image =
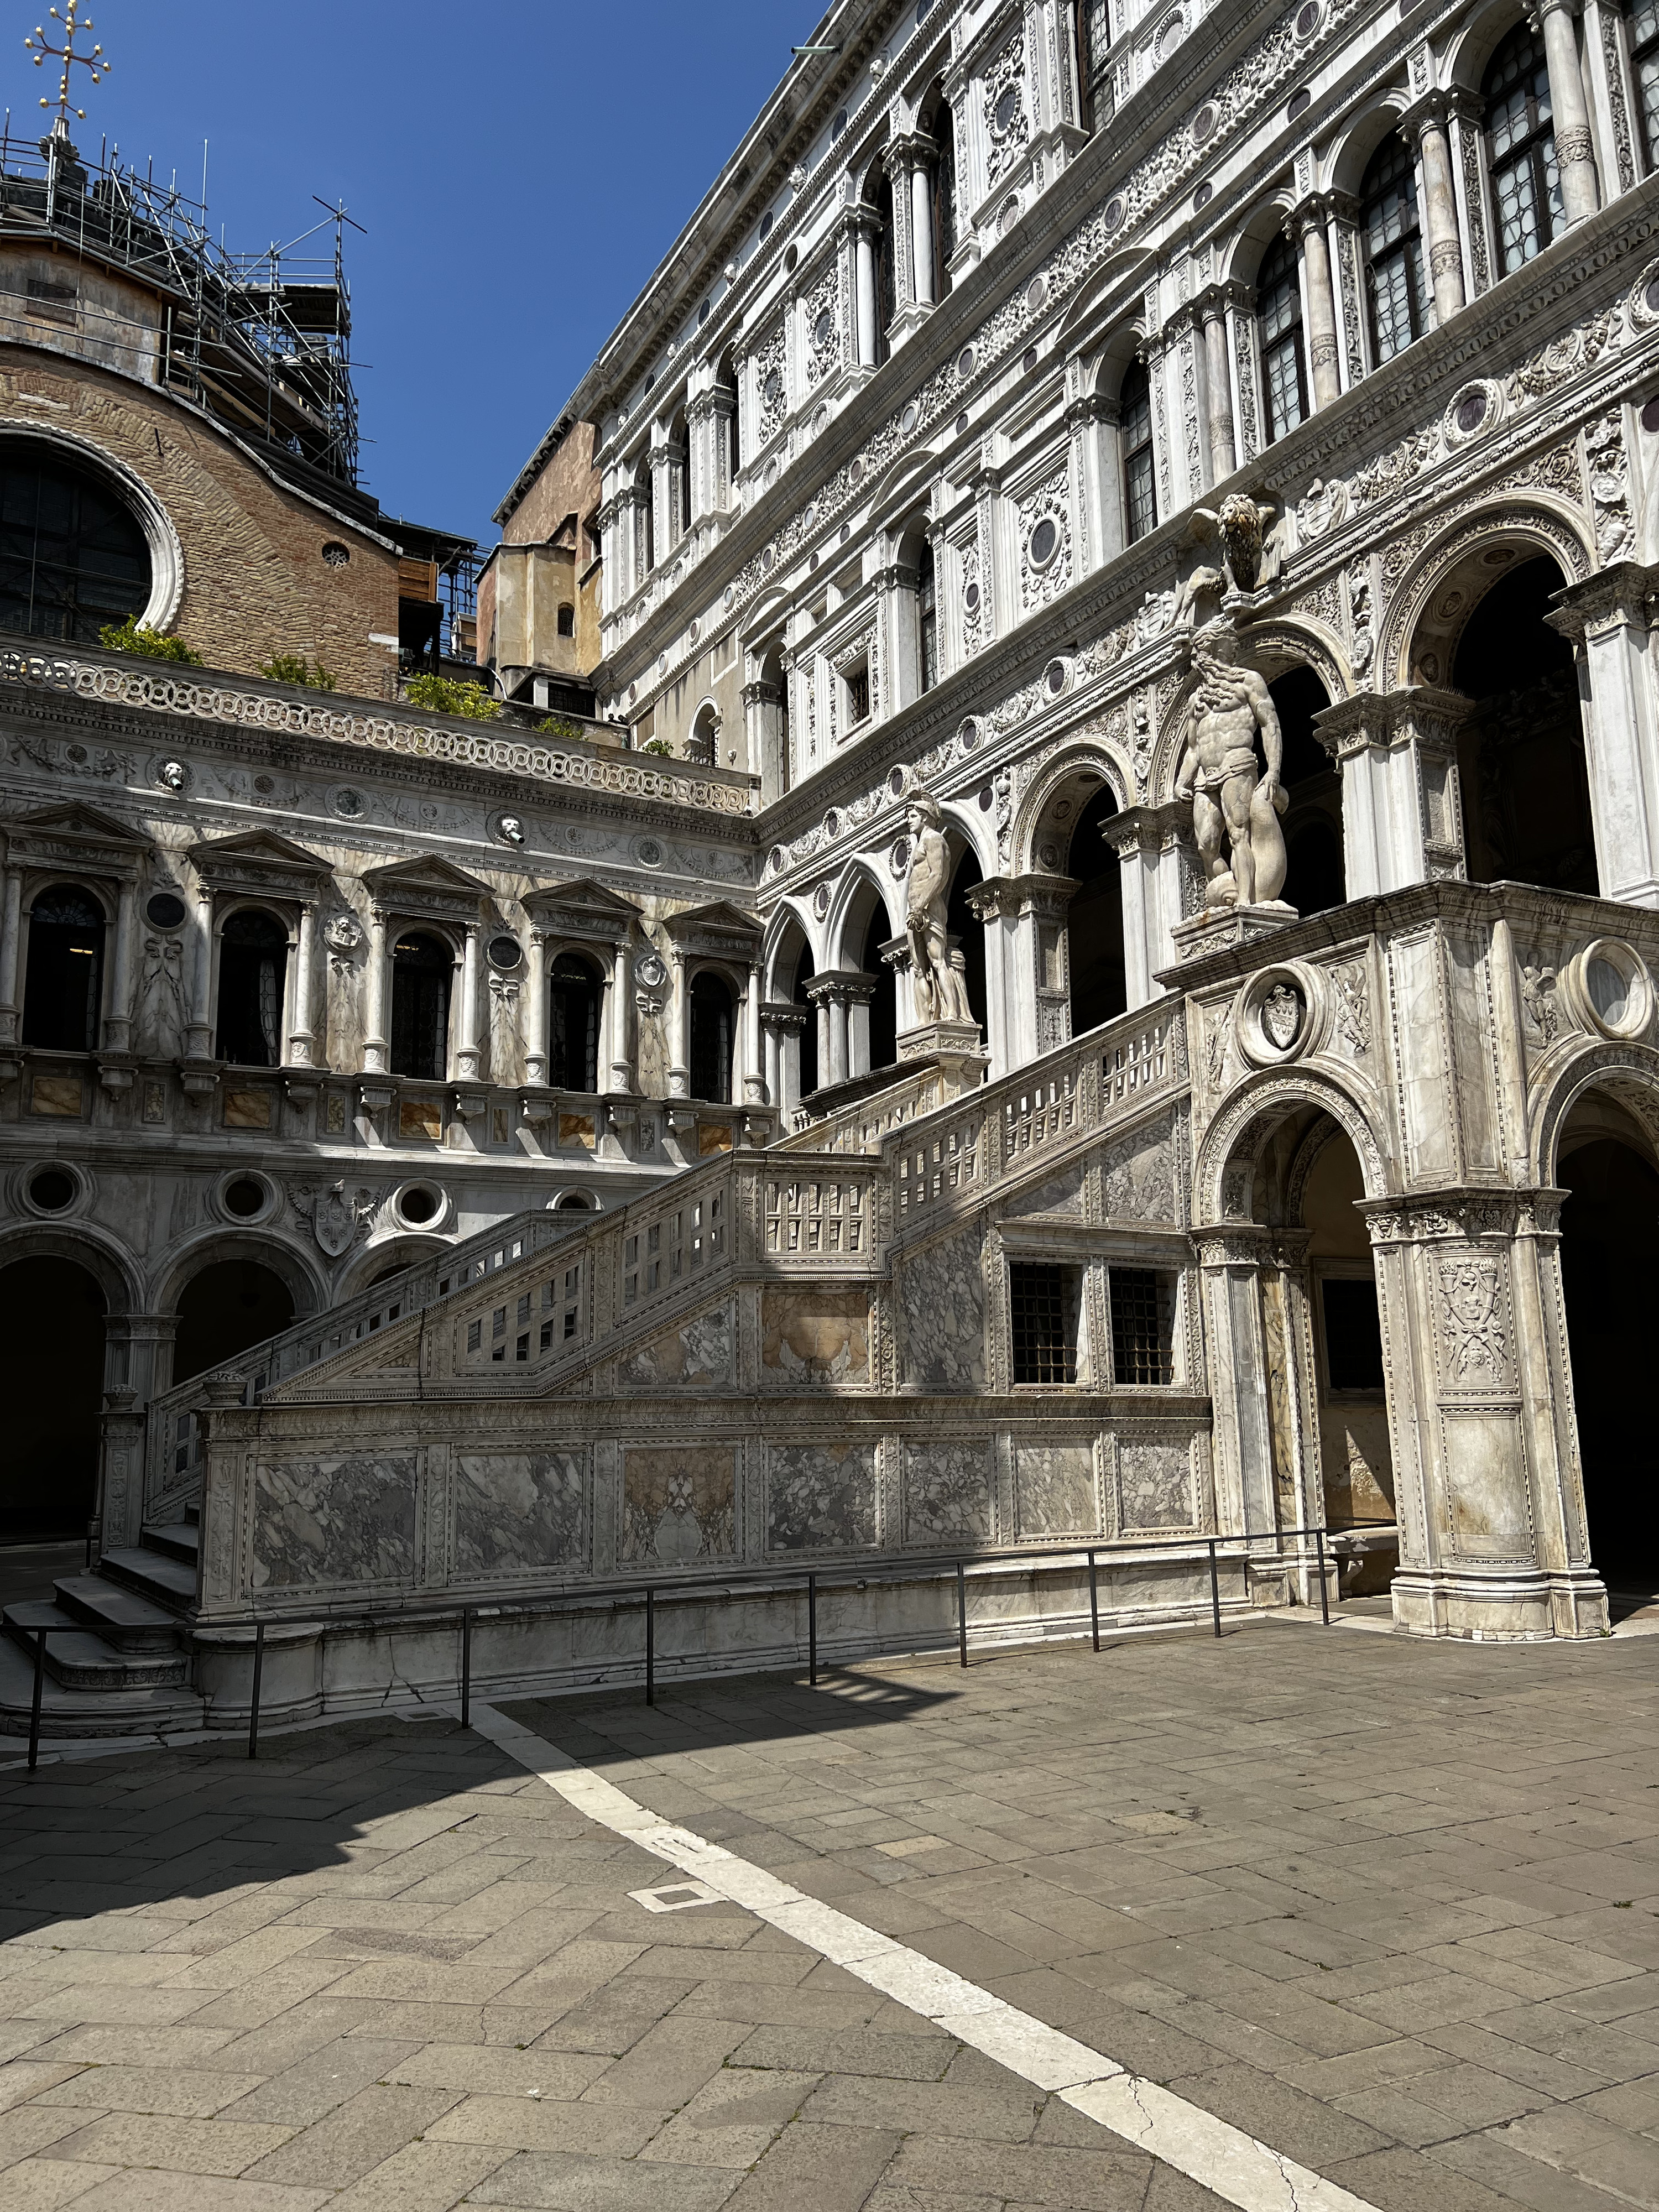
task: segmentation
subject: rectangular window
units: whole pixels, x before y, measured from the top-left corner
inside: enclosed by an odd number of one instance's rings
[[[1384,1376],[1376,1285],[1374,1278],[1329,1278],[1322,1284],[1322,1300],[1328,1386],[1333,1392],[1383,1390]]]
[[[1173,1381],[1173,1277],[1160,1271],[1113,1266],[1109,1271],[1109,1301],[1115,1382],[1121,1386],[1166,1385]]]
[[[861,663],[846,672],[843,678],[847,707],[847,723],[849,730],[869,718],[871,708],[871,688],[867,663]]]
[[[1010,1283],[1013,1376],[1015,1385],[1071,1385],[1076,1382],[1077,1295],[1078,1270],[1062,1266],[1035,1263],[1011,1263]]]

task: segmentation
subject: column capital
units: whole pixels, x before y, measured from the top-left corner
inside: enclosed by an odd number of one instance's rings
[[[1236,280],[1229,279],[1211,283],[1195,296],[1191,305],[1199,319],[1205,324],[1224,319],[1229,307],[1246,312],[1254,303],[1254,291],[1252,288]]]
[[[1309,196],[1287,212],[1281,223],[1282,233],[1294,244],[1300,245],[1310,232],[1322,234],[1331,211],[1329,196],[1316,193]]]
[[[1315,713],[1315,733],[1328,753],[1339,763],[1372,749],[1389,750],[1411,744],[1449,756],[1454,751],[1458,727],[1475,709],[1475,702],[1460,693],[1419,684],[1386,693],[1360,691]]]
[[[1659,603],[1659,567],[1620,561],[1557,592],[1544,618],[1548,624],[1576,644],[1582,644],[1589,635],[1623,627],[1647,629],[1652,626],[1656,603]]]
[[[907,171],[918,167],[930,167],[938,159],[938,143],[927,134],[920,131],[913,131],[900,135],[890,140],[884,158],[884,165],[897,164]]]
[[[1107,818],[1099,827],[1103,840],[1123,859],[1137,850],[1152,856],[1190,833],[1191,809],[1189,802],[1174,799],[1166,802],[1128,807]]]
[[[876,976],[860,970],[830,970],[807,980],[805,987],[809,1000],[815,1005],[826,1004],[849,1006],[869,1004],[880,980]]]
[[[1469,1243],[1493,1238],[1508,1241],[1518,1234],[1554,1233],[1566,1193],[1553,1188],[1532,1187],[1504,1189],[1461,1184],[1355,1201],[1373,1245],[1403,1243]]]
[[[779,1037],[803,1031],[811,1011],[796,1002],[769,1002],[761,1005],[760,1018],[766,1028]]]
[[[1001,918],[1035,918],[1054,921],[1063,921],[1072,900],[1080,887],[1079,881],[1060,874],[1035,872],[1009,877],[993,877],[969,889],[965,896],[969,908],[981,923]]]

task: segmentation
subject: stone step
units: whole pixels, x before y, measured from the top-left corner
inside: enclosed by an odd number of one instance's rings
[[[43,1685],[40,1733],[44,1741],[170,1733],[198,1729],[203,1724],[203,1698],[186,1687],[103,1685],[93,1689],[71,1686],[47,1674]],[[9,1634],[0,1635],[0,1736],[19,1737],[28,1734],[33,1687],[33,1656]]]
[[[141,1544],[145,1548],[194,1565],[199,1554],[200,1528],[195,1522],[144,1524],[141,1531]]]
[[[32,1669],[36,1638],[29,1632],[44,1627],[53,1632],[46,1637],[44,1662],[46,1674],[65,1689],[98,1692],[182,1687],[187,1679],[188,1660],[179,1650],[133,1654],[118,1651],[63,1607],[44,1601],[27,1601],[4,1608],[1,1620],[8,1634],[25,1652]]]
[[[177,1649],[178,1620],[174,1613],[135,1590],[95,1573],[58,1578],[54,1585],[57,1604],[100,1636],[116,1650],[131,1654],[172,1652]]]
[[[100,1573],[111,1581],[134,1590],[159,1607],[177,1614],[192,1610],[196,1598],[195,1567],[175,1557],[150,1548],[106,1551],[100,1559]]]

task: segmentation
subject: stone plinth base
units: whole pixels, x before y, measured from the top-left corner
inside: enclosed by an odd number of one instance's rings
[[[1188,961],[1217,951],[1248,945],[1299,919],[1298,911],[1282,901],[1251,905],[1217,906],[1171,927],[1170,934],[1180,961]]]
[[[1596,1638],[1607,1634],[1610,1623],[1605,1586],[1591,1571],[1567,1571],[1553,1574],[1519,1569],[1512,1575],[1406,1568],[1395,1573],[1391,1587],[1395,1626],[1399,1632],[1425,1636],[1499,1642],[1540,1640],[1555,1638]]]
[[[978,1086],[985,1080],[990,1057],[981,1048],[981,1031],[977,1023],[951,1020],[925,1024],[902,1033],[896,1038],[896,1056],[900,1066],[923,1060],[933,1062],[939,1069],[946,1099]]]

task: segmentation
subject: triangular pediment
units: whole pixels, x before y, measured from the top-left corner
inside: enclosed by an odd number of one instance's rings
[[[58,842],[68,841],[135,854],[150,849],[151,840],[112,816],[76,800],[33,811],[15,819],[10,830],[11,842],[39,840]]]
[[[452,899],[461,896],[480,899],[491,896],[489,885],[441,856],[427,856],[364,872],[363,883],[380,903],[399,897],[422,894]]]
[[[204,841],[190,848],[189,858],[200,873],[245,866],[313,878],[326,872],[327,863],[297,843],[273,831],[261,829],[217,839]]]
[[[737,936],[758,941],[763,933],[755,917],[727,901],[719,901],[664,918],[664,926],[671,936],[678,939],[693,935]]]
[[[636,921],[641,911],[636,903],[592,879],[580,878],[541,888],[526,895],[523,903],[527,912],[534,913],[556,908],[566,911],[575,910],[624,922]]]

